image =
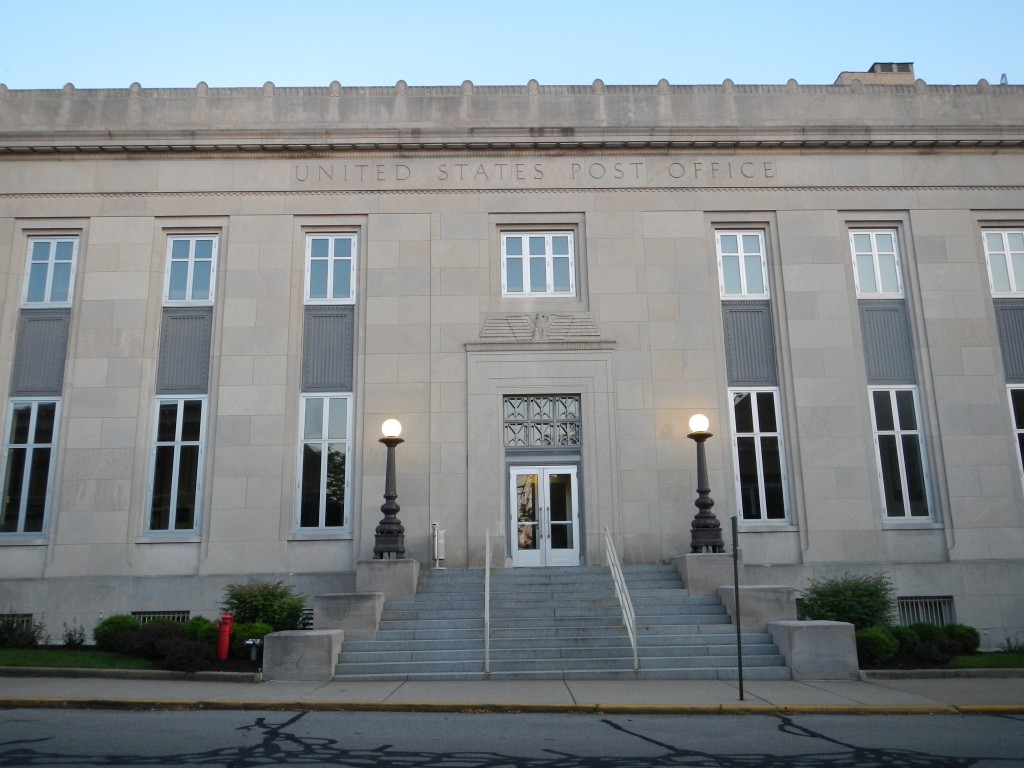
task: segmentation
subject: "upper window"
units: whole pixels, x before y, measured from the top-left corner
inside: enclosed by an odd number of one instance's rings
[[[993,295],[1008,294],[1024,294],[1024,231],[1019,230],[999,231],[988,230],[983,233],[983,238],[991,288]]]
[[[917,412],[916,389],[912,387],[870,388],[871,406],[875,437],[879,476],[881,483],[885,515],[889,518],[926,518],[930,516],[922,435]]]
[[[729,389],[732,402],[731,416],[733,431],[736,479],[743,521],[783,521],[787,518],[786,505],[786,488],[778,391],[774,388],[759,389]]]
[[[78,241],[76,237],[48,237],[44,238],[30,238],[28,248],[28,260],[22,300],[24,306],[71,306],[72,300]]]
[[[179,236],[175,235],[168,238],[168,251],[164,298],[166,305],[206,305],[213,304],[218,244],[218,237],[214,235],[197,235]]]
[[[853,261],[856,290],[859,297],[875,298],[882,297],[902,297],[903,290],[896,234],[895,230],[883,230],[879,231],[854,231],[849,234]]]
[[[357,238],[355,234],[347,233],[307,235],[306,246],[305,297],[306,303],[352,303],[355,297],[356,251]]]
[[[764,236],[762,231],[724,231],[716,233],[716,242],[721,298],[736,299],[753,298],[764,299],[769,297]]]
[[[298,524],[300,529],[338,529],[347,526],[347,459],[351,419],[350,414],[351,396],[340,395],[303,395],[302,409],[298,491]]]
[[[202,467],[205,444],[205,398],[190,397],[174,398],[157,399],[156,431],[152,461],[152,485],[149,524],[149,531],[192,532],[197,526],[202,494]]]
[[[574,236],[572,232],[515,232],[501,233],[502,296],[545,297],[570,297],[576,295],[576,280]]]
[[[53,474],[59,407],[59,400],[17,399],[10,402],[7,438],[4,445],[3,468],[3,496],[0,502],[0,533],[39,533],[43,531],[50,497]]]

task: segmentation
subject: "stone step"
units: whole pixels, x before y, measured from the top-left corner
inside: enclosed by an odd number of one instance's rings
[[[383,674],[378,673],[358,674],[338,674],[333,677],[333,681],[344,682],[373,681],[392,681],[503,680],[595,680],[599,681],[634,680],[737,680],[736,669],[720,668],[693,669],[581,670],[506,672],[492,672],[488,675],[482,671],[452,672],[447,671]],[[774,681],[791,679],[790,671],[785,667],[744,668],[744,678],[748,681]]]
[[[693,597],[685,590],[677,569],[671,565],[625,566],[624,571],[638,619],[639,670],[633,670],[633,656],[608,568],[596,567],[556,569],[500,569],[491,573],[490,674],[484,674],[484,580],[482,571],[431,571],[423,574],[414,601],[386,604],[376,640],[344,643],[336,670],[335,680],[572,679],[734,679],[736,659],[735,630],[721,601],[714,597]],[[766,633],[743,633],[744,666],[751,679],[788,679],[789,671]]]

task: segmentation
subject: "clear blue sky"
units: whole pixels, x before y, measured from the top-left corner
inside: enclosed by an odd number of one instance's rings
[[[479,85],[523,84],[534,78],[542,84],[588,84],[599,77],[609,84],[653,84],[663,77],[673,84],[716,84],[728,77],[738,83],[784,83],[791,77],[804,84],[831,84],[842,70],[865,70],[873,61],[913,61],[917,77],[931,84],[974,84],[982,77],[994,84],[1006,72],[1010,83],[1024,84],[1024,0],[988,0],[982,4],[949,0],[816,0],[727,0],[696,2],[685,0],[476,0],[247,0],[0,0],[0,81],[12,89],[59,88],[70,81],[80,88],[124,88],[137,81],[145,87],[193,87],[202,80],[212,87],[258,86],[270,80],[279,86],[325,86],[335,79],[347,86],[392,85],[401,78],[411,85],[456,85],[468,79]]]

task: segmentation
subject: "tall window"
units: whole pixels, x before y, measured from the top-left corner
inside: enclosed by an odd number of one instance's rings
[[[307,303],[323,304],[328,303],[350,303],[354,301],[356,266],[356,235],[351,233],[326,233],[307,236],[306,249],[305,296]]]
[[[198,235],[178,236],[168,236],[168,249],[164,299],[166,305],[208,305],[214,302],[215,279],[217,264],[218,238],[216,235]]]
[[[11,401],[7,420],[8,428],[3,460],[3,497],[0,506],[0,533],[41,533],[44,529],[49,505],[51,482],[53,476],[59,408],[59,400],[16,399]]]
[[[736,479],[743,521],[781,521],[787,519],[786,488],[779,405],[779,394],[776,388],[730,389],[732,426],[734,445]]]
[[[189,532],[197,528],[202,497],[202,468],[205,449],[205,397],[162,397],[157,399],[156,430],[152,460],[152,477],[149,531]]]
[[[71,306],[78,245],[78,239],[74,237],[47,237],[45,238],[30,238],[28,248],[28,259],[22,299],[23,306],[30,307],[55,306],[64,307]]]
[[[879,231],[851,231],[850,238],[856,288],[858,297],[865,298],[893,298],[902,297],[903,293],[901,273],[896,234],[895,230],[883,230]]]
[[[990,230],[983,232],[983,240],[988,268],[991,288],[993,295],[1017,295],[1024,294],[1024,231],[1018,230],[999,231]]]
[[[1024,386],[1010,386],[1008,389],[1011,411],[1013,418],[1013,427],[1017,445],[1019,466],[1024,476]]]
[[[869,388],[880,482],[882,490],[885,515],[889,518],[926,518],[930,516],[924,450],[914,387],[882,388]]]
[[[576,295],[576,278],[574,236],[572,232],[506,232],[501,234],[501,254],[502,292],[504,296],[563,297]]]
[[[299,529],[337,529],[345,527],[348,521],[347,469],[351,397],[346,394],[304,395],[302,399],[302,417],[299,465]]]
[[[769,296],[764,235],[762,231],[721,231],[716,233],[716,242],[721,294],[723,299],[741,299],[748,298],[765,299]]]

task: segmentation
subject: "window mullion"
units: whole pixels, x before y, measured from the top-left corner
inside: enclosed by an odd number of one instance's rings
[[[51,242],[47,260],[47,277],[44,290],[43,303],[51,303],[53,295],[53,282],[56,264],[56,242]]]
[[[30,486],[31,470],[33,455],[33,446],[28,443],[25,447],[24,465],[22,469],[20,499],[18,512],[16,532],[20,533],[24,532],[27,516],[27,506]]]
[[[31,402],[30,416],[25,447],[25,456],[22,477],[21,497],[19,507],[17,532],[24,532],[27,519],[27,508],[31,485],[31,480],[35,446],[35,439],[38,411],[38,402]]]

